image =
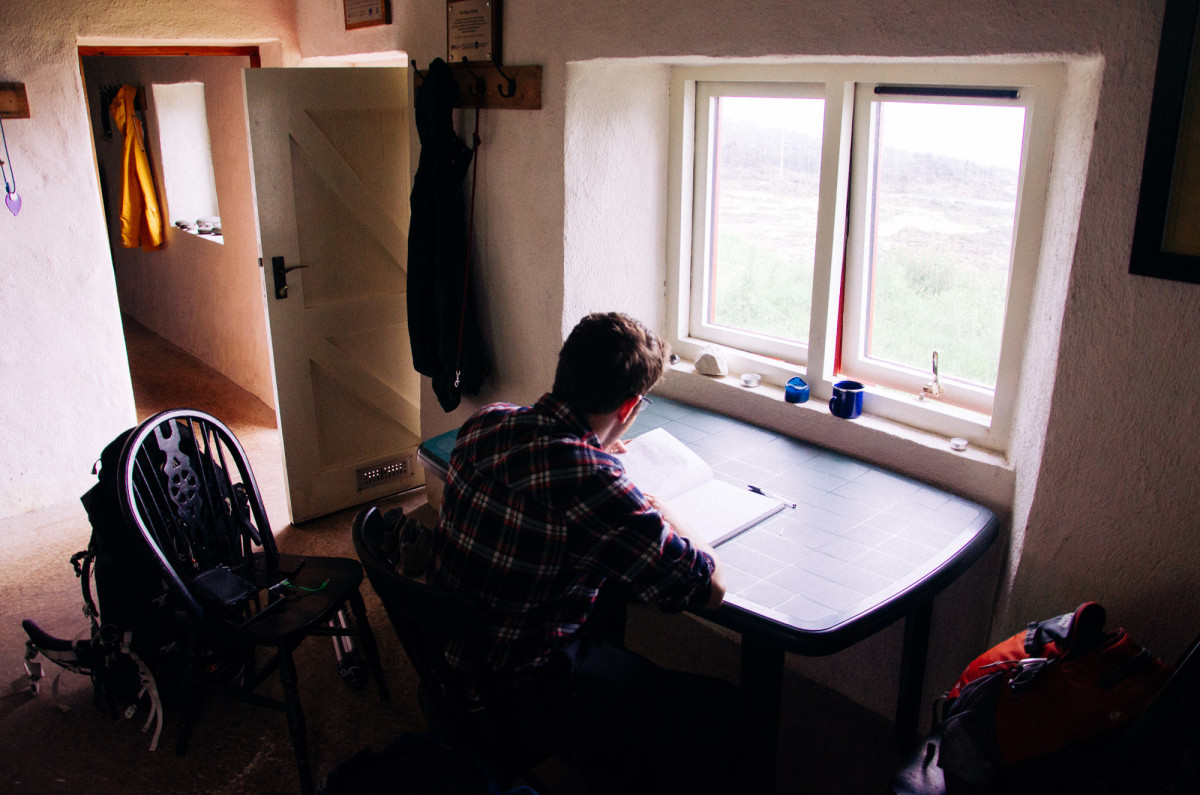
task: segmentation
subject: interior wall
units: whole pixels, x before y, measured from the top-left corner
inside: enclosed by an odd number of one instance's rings
[[[246,56],[146,57],[90,56],[83,58],[99,174],[105,187],[109,237],[121,310],[158,335],[189,352],[273,407],[274,399],[261,270],[258,266],[257,229],[245,118],[242,70],[250,65]],[[177,229],[171,222],[181,216],[168,204],[159,142],[160,128],[152,84],[203,82],[215,182],[223,232],[223,244]],[[100,86],[123,84],[142,87],[146,100],[146,139],[166,228],[164,245],[156,251],[122,248],[119,229],[122,134],[116,129],[109,141],[101,134]]]
[[[582,317],[593,311],[608,311],[615,306],[655,328],[666,330],[666,222],[662,210],[667,188],[668,105],[670,69],[662,63],[601,61],[567,65],[567,78],[564,154],[566,173],[564,203],[564,259],[582,278],[564,279],[561,339],[565,337]]]
[[[104,445],[136,420],[107,233],[104,224],[87,104],[83,91],[77,47],[81,44],[188,43],[192,42],[261,44],[265,66],[291,63],[299,58],[291,0],[261,0],[250,5],[236,0],[218,0],[200,5],[182,5],[172,0],[64,0],[54,3],[0,3],[0,81],[25,84],[31,118],[5,121],[5,133],[23,204],[20,215],[0,218],[0,387],[0,444],[6,452],[0,464],[0,518],[76,499],[93,482],[92,465]]]

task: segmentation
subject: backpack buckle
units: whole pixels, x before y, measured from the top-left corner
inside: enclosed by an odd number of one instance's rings
[[[1032,686],[1037,674],[1053,661],[1047,657],[1024,658],[1016,664],[1008,686],[1015,694],[1028,689]]]

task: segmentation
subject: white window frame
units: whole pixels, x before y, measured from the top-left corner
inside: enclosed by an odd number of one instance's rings
[[[842,329],[841,364],[848,377],[885,385],[916,396],[932,377],[932,349],[929,369],[917,372],[909,368],[859,356],[867,323],[867,297],[865,289],[870,268],[867,251],[870,244],[870,224],[851,222],[849,230]],[[856,87],[855,116],[865,122],[855,126],[853,143],[850,198],[851,218],[865,219],[869,211],[867,204],[871,197],[871,132],[874,127],[873,104],[881,99],[875,92],[877,84],[860,84]],[[967,105],[1022,107],[1025,111],[1021,162],[1023,167],[1032,131],[1032,104],[1037,91],[1027,87],[1018,90],[1016,98],[981,98],[965,96],[937,96],[930,93],[919,93],[884,96],[881,101]],[[947,394],[946,402],[986,415],[992,413],[994,390],[940,376]],[[1017,208],[1021,207],[1023,176],[1022,172],[1018,177]],[[1020,308],[1005,306],[1005,318],[1011,312]],[[1018,220],[1014,217],[1014,239]],[[1013,264],[1010,250],[1010,270]]]
[[[1017,88],[1028,107],[1013,252],[997,382],[990,415],[884,387],[868,387],[863,413],[946,436],[961,436],[985,448],[1006,452],[1011,429],[1044,224],[1058,104],[1066,74],[1061,62],[1008,63],[907,61],[874,63],[736,64],[713,66],[680,66],[672,69],[670,126],[667,335],[675,351],[694,360],[706,345],[721,344],[733,372],[757,372],[769,383],[781,384],[796,374],[808,380],[814,399],[829,398],[833,382],[844,376],[834,374],[839,316],[846,267],[851,190],[852,125],[857,94],[870,90],[875,84]],[[706,173],[695,168],[706,139],[697,137],[698,108],[708,106],[698,98],[698,86],[708,83],[788,83],[820,86],[826,102],[811,320],[807,349],[801,352],[748,347],[729,337],[718,339],[696,323],[693,284],[703,286],[695,260],[708,231],[693,219],[707,220],[701,208],[706,207]]]
[[[694,337],[737,349],[752,350],[767,356],[800,363],[807,361],[807,340],[799,342],[709,323],[708,299],[711,294],[711,271],[710,266],[712,237],[707,230],[711,228],[712,158],[705,155],[713,148],[715,132],[713,126],[712,99],[717,96],[728,97],[746,96],[753,97],[824,99],[824,86],[820,84],[764,81],[706,81],[696,84],[696,98],[695,137],[694,181],[702,188],[693,192],[693,218],[705,218],[705,224],[693,224],[691,282],[700,288],[690,291],[689,334]]]

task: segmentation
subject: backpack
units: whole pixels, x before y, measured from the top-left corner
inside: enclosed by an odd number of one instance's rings
[[[1074,791],[1107,792],[1121,758],[1116,745],[1123,729],[1149,706],[1171,675],[1172,669],[1137,643],[1122,629],[1105,631],[1106,613],[1101,604],[1086,601],[1071,613],[1036,622],[980,655],[968,665],[944,697],[940,728],[924,743],[917,760],[893,780],[893,792],[943,792],[953,795],[982,795],[986,793]]]
[[[163,705],[173,703],[182,693],[188,674],[185,656],[187,621],[163,577],[158,561],[135,525],[127,521],[122,507],[119,461],[132,428],[121,433],[104,448],[98,463],[98,482],[80,498],[93,530],[87,547],[69,559],[80,580],[85,614],[90,619],[90,638],[71,642],[49,635],[28,619],[22,623],[30,639],[27,645],[26,664],[33,692],[37,693],[41,670],[30,664],[38,653],[66,669],[91,676],[96,705],[117,718],[132,718],[144,705],[150,710],[143,732],[157,722],[150,749],[155,750],[162,727]]]

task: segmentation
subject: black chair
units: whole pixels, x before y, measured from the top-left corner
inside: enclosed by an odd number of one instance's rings
[[[419,677],[419,702],[433,730],[451,742],[464,747],[481,758],[506,785],[558,751],[551,724],[535,725],[512,718],[518,710],[511,710],[511,701],[487,675],[478,646],[473,641],[485,621],[482,614],[474,603],[401,574],[387,550],[396,547],[395,538],[388,539],[389,525],[377,507],[360,510],[353,523],[352,534],[355,549],[404,649]],[[468,692],[463,682],[455,676],[443,652],[450,639],[461,640],[467,662],[479,675]]]
[[[303,791],[310,794],[314,789],[307,749],[306,727],[292,652],[308,636],[356,636],[383,700],[389,697],[359,588],[363,579],[362,565],[350,558],[281,555],[277,549],[256,482],[243,448],[230,430],[213,416],[192,409],[175,409],[156,414],[138,426],[130,436],[119,459],[123,510],[153,551],[164,575],[187,615],[190,684],[185,693],[178,744],[180,754],[186,748],[196,707],[196,688],[218,690],[251,703],[285,710]],[[284,694],[283,702],[255,693],[257,687],[277,670]],[[348,604],[355,620],[348,627],[342,609]]]

